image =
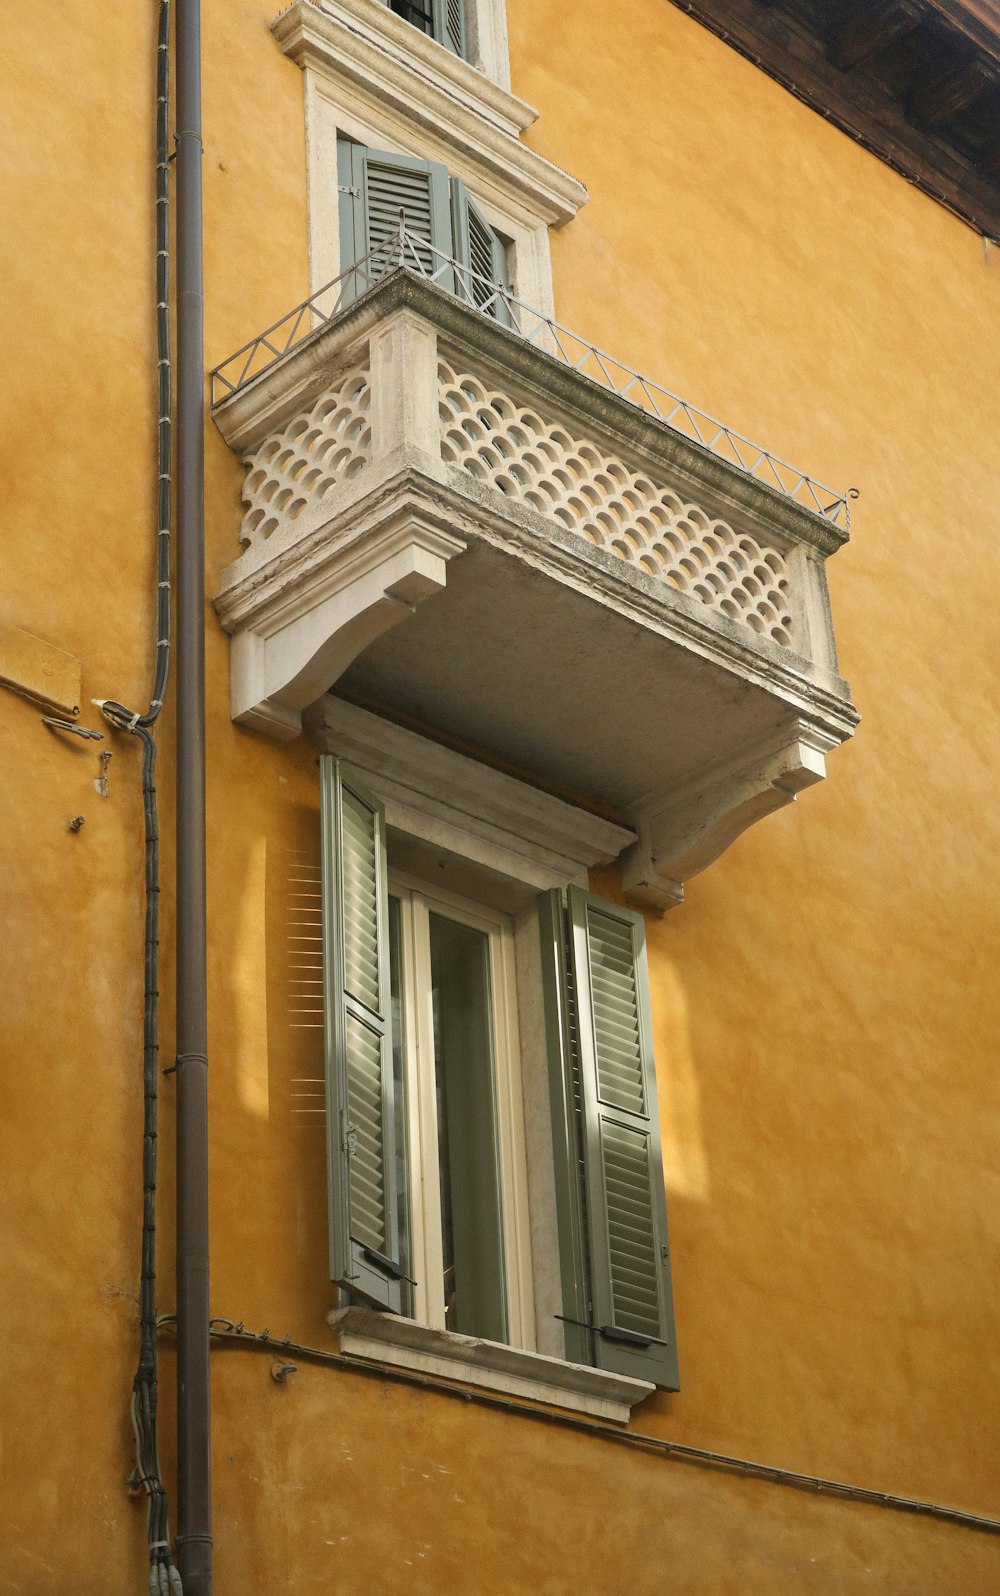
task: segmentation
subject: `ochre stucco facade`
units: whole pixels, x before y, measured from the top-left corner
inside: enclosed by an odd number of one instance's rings
[[[631,1425],[646,1434],[987,1515],[999,1515],[996,1296],[999,1221],[995,1090],[996,622],[1000,560],[995,549],[1000,253],[664,0],[633,0],[614,11],[557,0],[508,0],[513,88],[542,111],[526,140],[589,185],[590,202],[551,243],[559,318],[825,480],[859,487],[851,542],[829,568],[840,656],[864,721],[854,741],[831,756],[828,780],[739,840],[648,933],[683,1388],[638,1407]],[[1000,1537],[681,1463],[403,1385],[305,1363],[279,1387],[266,1354],[223,1346],[213,1356],[217,1591],[382,1596],[517,1593],[987,1596],[1000,1587]],[[137,747],[115,738],[106,800],[95,791],[98,747],[45,731],[35,705],[0,689],[3,802],[3,1282],[0,1591],[23,1596],[144,1589],[142,1509],[127,1496],[140,1218],[141,824]],[[71,0],[46,21],[23,9],[5,19],[2,469],[6,550],[0,617],[81,657],[86,724],[95,696],[145,703],[152,645],[152,8]],[[229,720],[229,641],[207,614],[212,1300],[216,1314],[329,1347],[321,1029],[289,997],[288,894],[295,861],[318,859],[316,748],[305,738],[278,745]],[[304,296],[308,282],[303,77],[275,46],[264,0],[224,0],[204,15],[206,359],[211,366]],[[236,551],[242,467],[207,425],[207,590]],[[162,1058],[172,1058],[172,705],[160,729],[164,887]],[[172,1083],[162,1086],[161,1310],[172,1307]],[[172,1484],[173,1352],[165,1336],[163,1462]]]

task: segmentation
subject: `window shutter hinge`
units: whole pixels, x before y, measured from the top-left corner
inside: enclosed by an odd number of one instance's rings
[[[353,197],[361,197],[361,191],[358,186],[348,185],[338,185],[338,192],[349,195]]]

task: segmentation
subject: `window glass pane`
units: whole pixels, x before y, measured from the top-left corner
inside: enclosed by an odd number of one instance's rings
[[[399,1259],[405,1275],[412,1276],[411,1258],[408,1166],[406,1133],[407,1104],[405,1045],[405,1018],[403,994],[401,905],[398,897],[390,896],[388,902],[390,973],[391,1027],[395,1112],[395,1148]],[[405,1278],[401,1284],[402,1297],[401,1312],[406,1316],[412,1316],[412,1286]]]
[[[489,943],[487,934],[432,912],[429,917],[432,977],[446,1328],[500,1342],[507,1339],[500,1187],[496,1123]]]
[[[430,0],[389,0],[389,8],[395,13],[420,28],[429,35],[433,35],[433,20]]]

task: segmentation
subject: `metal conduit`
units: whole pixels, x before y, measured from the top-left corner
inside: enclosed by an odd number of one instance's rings
[[[349,1370],[370,1378],[431,1390],[460,1401],[585,1434],[616,1444],[678,1461],[848,1501],[934,1519],[991,1534],[1000,1534],[1000,1520],[939,1504],[807,1474],[722,1453],[554,1411],[390,1365],[384,1365],[294,1342],[288,1337],[278,1338],[266,1330],[257,1334],[227,1320],[212,1319],[212,1339],[249,1350],[263,1350],[286,1358],[293,1356]],[[161,1327],[171,1324],[171,1316],[161,1317]]]
[[[210,1444],[206,898],[205,839],[204,512],[204,352],[200,0],[177,0],[175,25],[177,217],[177,847],[177,989],[176,993],[177,1111],[178,1552],[185,1596],[212,1596],[211,1452]]]

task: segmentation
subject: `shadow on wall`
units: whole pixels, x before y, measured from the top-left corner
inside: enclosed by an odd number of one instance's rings
[[[281,814],[267,842],[263,913],[267,946],[266,971],[267,993],[266,1052],[273,1135],[266,1150],[262,1173],[276,1205],[284,1211],[288,1224],[287,1240],[294,1234],[300,1284],[308,1281],[311,1309],[316,1309],[315,1291],[328,1292],[326,1167],[319,810],[300,804],[290,804]]]

